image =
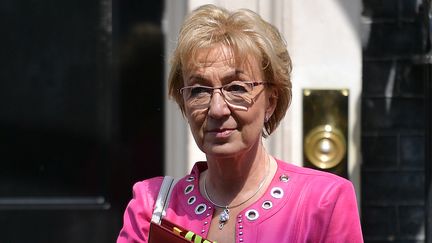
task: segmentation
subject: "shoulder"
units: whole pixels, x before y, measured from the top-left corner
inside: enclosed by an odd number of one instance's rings
[[[142,195],[153,194],[157,194],[158,193],[164,177],[160,176],[156,177],[137,182],[133,185],[133,189],[134,197]]]
[[[294,184],[296,184],[303,192],[308,192],[313,194],[326,195],[330,196],[331,195],[336,196],[342,194],[347,194],[355,198],[354,188],[352,182],[347,179],[331,173],[303,167],[298,166],[279,160],[278,161],[279,170],[281,170],[281,173],[288,175]]]
[[[349,180],[331,173],[301,167],[286,163],[278,160],[280,173],[288,176],[291,193],[291,200],[297,205],[301,205],[301,208],[311,214],[318,215],[322,218],[330,219],[333,214],[331,213],[340,210],[345,210],[345,215],[351,215],[353,219],[358,218],[358,214],[356,194],[353,184]]]
[[[137,182],[133,186],[132,190],[133,196],[128,206],[130,208],[138,208],[147,211],[151,210],[155,202],[161,186],[163,179],[162,175],[161,177],[156,177]]]
[[[299,177],[303,179],[306,179],[310,181],[319,181],[331,183],[340,183],[344,184],[347,183],[351,183],[350,181],[344,178],[334,174],[327,172],[304,167],[301,167],[281,160],[277,160],[279,169],[293,176]]]
[[[137,182],[133,185],[132,190],[132,198],[129,202],[127,206],[127,210],[135,214],[144,215],[148,216],[152,211],[164,177],[156,177]]]

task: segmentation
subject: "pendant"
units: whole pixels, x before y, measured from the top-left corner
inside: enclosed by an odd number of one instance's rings
[[[221,214],[219,216],[219,229],[221,230],[223,229],[224,225],[229,219],[229,209],[227,208],[225,208]]]

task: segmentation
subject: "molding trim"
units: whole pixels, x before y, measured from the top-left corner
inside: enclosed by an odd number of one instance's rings
[[[162,23],[165,40],[165,71],[164,75],[165,85],[164,91],[165,109],[164,128],[165,126],[164,139],[165,143],[164,166],[164,171],[165,175],[170,175],[176,178],[179,178],[185,175],[188,171],[188,141],[189,141],[187,124],[176,103],[169,99],[168,95],[167,82],[169,66],[169,59],[174,48],[179,30],[187,11],[187,1],[165,0],[165,6]]]

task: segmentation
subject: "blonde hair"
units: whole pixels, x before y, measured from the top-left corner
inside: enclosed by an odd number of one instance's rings
[[[274,26],[264,20],[257,14],[251,10],[243,9],[231,12],[223,8],[218,7],[214,5],[203,5],[190,13],[186,18],[179,33],[178,42],[171,61],[171,68],[168,79],[169,87],[168,86],[169,94],[178,104],[184,115],[185,110],[183,97],[178,90],[184,86],[183,71],[188,63],[194,59],[197,51],[203,48],[207,48],[215,44],[221,44],[231,48],[237,60],[241,59],[245,60],[248,55],[253,55],[260,59],[264,75],[264,79],[269,85],[265,86],[276,91],[277,97],[277,103],[274,113],[264,125],[265,129],[263,136],[271,134],[276,128],[284,116],[290,104],[292,96],[291,87],[291,78],[290,78],[292,67],[291,60],[287,50],[286,44],[279,32]]]

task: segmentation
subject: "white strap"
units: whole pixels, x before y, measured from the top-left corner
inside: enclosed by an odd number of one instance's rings
[[[173,177],[169,176],[165,176],[160,189],[155,205],[151,221],[155,223],[160,224],[162,219],[165,215],[166,213],[166,209],[168,206],[171,192],[175,184],[174,181]]]

